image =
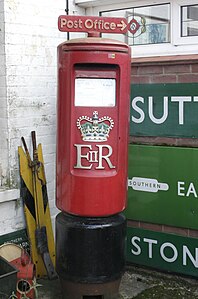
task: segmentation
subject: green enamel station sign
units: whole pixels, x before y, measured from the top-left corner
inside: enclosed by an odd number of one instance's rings
[[[198,84],[196,83],[186,84],[131,84],[131,104],[130,127],[130,135],[141,136],[154,136],[185,137],[193,138],[198,136]]]
[[[133,263],[147,266],[164,270],[171,272],[175,272],[180,273],[187,275],[197,276],[198,260],[198,243],[196,238],[186,238],[178,235],[155,232],[147,230],[128,227],[127,232],[127,260]]]
[[[129,149],[128,194],[128,204],[125,214],[128,220],[132,220],[184,228],[198,230],[198,148],[143,145],[136,145],[130,144]],[[190,84],[150,84],[132,85],[131,92],[130,135],[135,136],[152,136],[180,138],[198,138],[198,83]],[[127,260],[130,262],[159,269],[198,277],[197,269],[198,267],[198,239],[137,228],[127,227]]]
[[[194,229],[198,229],[198,149],[194,148],[171,147],[159,146],[129,145],[129,159],[128,182],[128,206],[125,213],[128,219],[147,222]]]
[[[0,246],[6,243],[13,243],[19,245],[28,250],[29,250],[29,243],[26,230],[24,229],[23,229],[11,233],[0,236]]]

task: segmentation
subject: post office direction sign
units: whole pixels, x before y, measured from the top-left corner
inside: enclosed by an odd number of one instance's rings
[[[128,28],[127,20],[124,18],[120,18],[116,17],[112,18],[108,17],[92,16],[87,16],[65,15],[61,15],[58,19],[58,27],[60,31],[65,32],[91,32],[112,33],[118,33],[122,34],[127,32]]]
[[[198,229],[198,148],[192,148],[173,147],[157,146],[129,145],[129,159],[128,182],[128,206],[125,212],[127,218],[133,220],[167,225],[194,229]]]
[[[139,136],[160,136],[175,137],[198,138],[198,83],[188,83],[181,84],[131,84],[131,104],[130,127],[130,135]]]

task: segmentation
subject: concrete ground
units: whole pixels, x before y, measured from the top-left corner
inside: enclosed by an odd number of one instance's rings
[[[181,276],[159,272],[152,270],[137,267],[133,266],[127,266],[121,282],[119,299],[133,299],[131,298],[140,299],[198,299],[198,280]],[[37,287],[38,293],[38,299],[61,299],[60,285],[58,280],[54,281],[50,281],[46,279],[42,279],[37,282],[43,286]]]

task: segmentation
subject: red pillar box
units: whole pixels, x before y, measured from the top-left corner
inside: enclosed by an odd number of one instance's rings
[[[115,214],[120,212],[125,208],[127,192],[127,172],[128,138],[130,70],[131,60],[130,49],[127,45],[116,40],[97,38],[88,38],[84,39],[73,39],[58,46],[58,120],[57,145],[57,194],[56,203],[59,210],[75,215],[95,217],[101,217]]]

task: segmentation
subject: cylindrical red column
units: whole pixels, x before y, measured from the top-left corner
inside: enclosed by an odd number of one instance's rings
[[[87,38],[85,39],[75,39],[61,44],[58,48],[58,99],[57,164],[57,188],[56,203],[59,210],[75,215],[94,217],[101,217],[115,214],[121,212],[126,207],[127,185],[128,139],[128,134],[130,83],[130,65],[131,61],[130,48],[124,43],[114,40],[98,38]]]

